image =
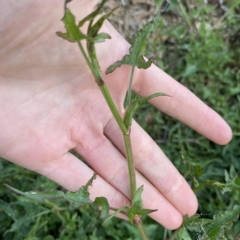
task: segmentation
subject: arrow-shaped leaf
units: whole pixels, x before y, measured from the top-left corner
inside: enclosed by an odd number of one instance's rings
[[[150,67],[151,63],[152,63],[152,59],[146,60],[145,62],[144,56],[147,47],[146,42],[147,39],[152,31],[154,26],[154,22],[155,18],[154,19],[143,27],[138,33],[129,51],[129,55],[125,55],[122,60],[116,62],[109,67],[106,72],[107,74],[112,72],[118,67],[119,67],[124,64],[129,65],[133,67],[137,66],[136,67],[145,69],[149,67]]]
[[[33,191],[23,192],[10,186],[6,184],[4,185],[14,192],[18,194],[37,201],[40,202],[44,202],[45,200],[54,199],[63,199],[74,205],[75,207],[79,207],[86,204],[90,204],[91,202],[89,198],[90,193],[89,195],[88,188],[91,184],[92,185],[93,180],[97,177],[95,173],[91,179],[90,179],[86,185],[81,187],[78,191],[74,192],[67,191],[67,192],[60,191],[54,190],[56,191],[45,191],[47,192]]]

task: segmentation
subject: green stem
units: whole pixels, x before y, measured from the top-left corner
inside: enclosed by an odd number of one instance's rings
[[[127,95],[127,106],[129,107],[131,104],[131,97],[132,85],[134,73],[135,68],[133,65],[131,72],[129,83]]]
[[[142,240],[149,240],[148,236],[147,236],[143,226],[142,221],[140,221],[140,222],[135,224],[135,225],[137,228],[142,238]]]
[[[174,240],[177,236],[178,235],[181,228],[181,227],[177,229],[169,239],[170,240]]]
[[[130,133],[130,128],[127,128],[122,118],[119,113],[106,85],[102,78],[102,74],[97,58],[94,44],[87,42],[87,49],[89,57],[87,55],[80,41],[78,45],[97,83],[109,107],[123,134],[126,152],[126,159],[127,157],[129,175],[131,200],[134,198],[136,190],[136,183],[135,168],[134,164],[131,144]],[[144,230],[141,220],[139,223],[135,224],[143,240],[149,240]],[[131,91],[134,72],[134,68],[133,66],[131,73],[129,86],[128,91],[128,104],[130,107],[131,99]]]
[[[80,41],[77,41],[78,45],[79,48],[85,60],[93,75],[95,76],[96,74],[91,62],[86,53]]]
[[[100,67],[97,58],[94,44],[92,43],[88,43],[87,47],[90,59],[91,59],[93,68],[96,69],[97,73],[93,72],[96,81],[101,90],[104,97],[110,109],[120,128],[123,134],[124,138],[125,145],[126,151],[126,159],[127,157],[129,175],[130,185],[131,200],[132,200],[135,194],[136,190],[136,184],[135,169],[133,159],[131,144],[130,136],[130,132],[129,130],[124,123],[109,92],[107,87],[102,79],[101,75],[102,76]],[[130,81],[132,82],[134,71],[134,67],[132,70],[131,77]],[[131,82],[129,85],[130,88],[128,93],[132,92],[131,91]],[[131,100],[131,96],[130,94],[130,99],[128,100]]]
[[[94,46],[92,46],[91,53],[92,54],[88,53],[91,55],[92,62],[91,62],[84,49],[80,41],[78,41],[78,45],[81,52],[93,75],[95,79],[95,80],[99,86],[102,93],[111,111],[119,126],[121,130],[124,134],[128,131],[119,113],[111,96],[109,92],[107,87],[104,82],[101,78],[101,72],[97,59],[95,52]]]
[[[123,134],[127,134],[128,131],[121,116],[120,115],[112,98],[110,94],[106,85],[104,83],[101,87],[100,85],[100,90],[101,90],[104,97],[112,113],[120,128]]]
[[[126,152],[126,156],[128,164],[129,177],[130,185],[131,200],[133,200],[134,194],[135,196],[136,188],[136,179],[135,168],[133,158],[131,143],[130,134],[130,130],[128,133],[123,135],[124,136],[124,140]]]
[[[167,236],[167,229],[165,227],[164,232],[164,236],[163,240],[166,240]]]

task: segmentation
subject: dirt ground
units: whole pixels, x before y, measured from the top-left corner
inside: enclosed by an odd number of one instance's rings
[[[110,0],[106,2],[104,9],[105,12],[109,12],[114,8],[118,7],[111,16],[109,20],[121,34],[124,38],[128,40],[132,39],[133,35],[147,23],[151,20],[158,10],[155,5],[156,0]],[[222,14],[226,9],[225,5],[223,0],[204,0],[202,4],[208,4],[217,6],[219,16],[222,16]],[[179,13],[171,11],[168,17],[168,22],[175,21],[179,21]],[[192,7],[196,7],[196,2],[193,0],[186,0],[186,2],[184,1],[187,6],[191,8]],[[167,2],[171,2],[170,0]]]
[[[151,20],[153,16],[156,11],[155,5],[155,1],[153,0],[109,0],[105,5],[105,11],[108,11],[118,6],[119,6],[112,15],[109,20],[121,34],[122,35],[127,39],[131,39],[134,34],[144,25]]]

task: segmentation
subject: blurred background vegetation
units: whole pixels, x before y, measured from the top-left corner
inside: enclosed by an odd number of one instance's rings
[[[199,201],[199,208],[198,213],[207,218],[212,218],[214,214],[219,214],[235,205],[240,203],[240,191],[228,191],[218,186],[214,186],[210,180],[226,183],[225,170],[233,177],[240,172],[240,23],[240,0],[219,1],[187,0],[183,1],[173,0],[168,9],[160,18],[149,42],[149,55],[154,57],[157,65],[192,91],[201,99],[220,114],[229,124],[233,131],[233,139],[227,146],[219,146],[199,135],[181,123],[163,114],[147,104],[143,105],[140,111],[136,114],[135,118],[159,145],[179,170],[189,181],[196,193]],[[124,221],[115,219],[102,226],[102,220],[99,220],[97,214],[87,207],[77,210],[60,200],[39,204],[12,193],[4,187],[3,182],[23,191],[54,189],[62,189],[58,185],[39,175],[0,159],[0,238],[6,240],[18,239],[45,240],[57,239],[61,240],[78,239],[114,239],[119,240],[126,239],[139,239],[136,230],[131,225]],[[164,239],[164,235],[171,236],[171,231],[167,231],[148,217],[146,227],[150,239]],[[240,239],[240,221],[238,220],[226,233],[225,239],[235,240]],[[147,4],[142,1],[131,1],[130,5],[138,4],[146,9]],[[156,6],[160,5],[162,1],[156,0]]]

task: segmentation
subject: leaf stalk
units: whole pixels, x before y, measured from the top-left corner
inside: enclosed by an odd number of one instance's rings
[[[124,140],[126,152],[126,156],[128,164],[129,177],[130,185],[130,193],[131,199],[132,201],[134,197],[136,192],[136,178],[134,162],[133,157],[131,143],[130,135],[130,131],[129,129],[128,133],[123,135],[124,136]]]
[[[131,70],[131,73],[129,83],[127,95],[127,106],[128,108],[131,104],[131,97],[132,85],[134,73],[135,67],[133,66]]]

